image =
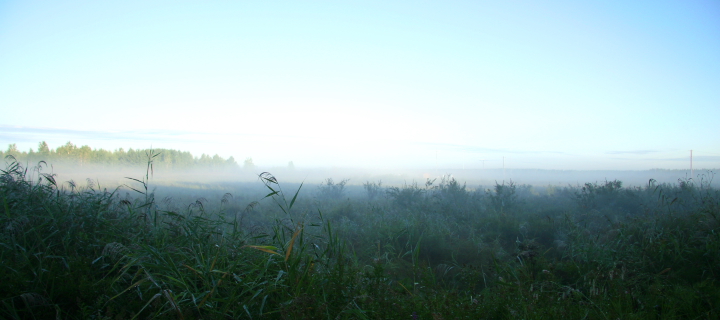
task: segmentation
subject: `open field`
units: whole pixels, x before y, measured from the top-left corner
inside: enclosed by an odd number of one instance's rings
[[[720,0],[676,1],[78,1],[11,1],[0,2],[0,320],[251,319],[549,320],[720,319],[720,176],[720,58]]]
[[[720,191],[713,184],[711,173],[669,184],[650,180],[640,186],[627,186],[617,180],[584,182],[573,185],[530,186],[509,181],[484,187],[469,187],[452,177],[385,185],[373,180],[351,185],[343,180],[326,180],[319,184],[284,183],[282,174],[262,173],[257,182],[237,184],[176,183],[157,188],[149,167],[118,189],[106,189],[95,182],[65,183],[46,173],[46,165],[28,169],[13,162],[0,175],[0,226],[3,231],[0,237],[0,317],[11,319],[164,319],[710,319],[720,318]]]

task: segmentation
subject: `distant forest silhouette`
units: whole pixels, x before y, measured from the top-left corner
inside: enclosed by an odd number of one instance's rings
[[[46,142],[42,141],[38,145],[37,151],[31,149],[27,152],[18,150],[16,144],[9,144],[7,150],[0,152],[1,159],[11,155],[19,162],[30,162],[45,161],[49,163],[61,163],[74,164],[80,166],[92,165],[111,166],[131,166],[147,164],[151,149],[131,149],[126,150],[122,148],[112,151],[101,149],[93,149],[86,145],[80,147],[70,142],[51,150]],[[239,168],[238,162],[231,156],[227,160],[217,155],[212,156],[203,154],[198,157],[193,156],[190,152],[170,149],[152,149],[152,154],[159,154],[152,160],[155,167],[176,168]]]

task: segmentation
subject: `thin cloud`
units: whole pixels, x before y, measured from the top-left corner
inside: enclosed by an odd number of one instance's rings
[[[428,147],[442,149],[452,149],[464,151],[468,152],[487,153],[519,154],[568,154],[564,152],[554,151],[535,151],[527,150],[505,149],[489,148],[474,146],[454,144],[434,143],[420,142],[416,142],[415,144]]]
[[[132,131],[108,131],[78,130],[59,128],[11,126],[7,125],[0,125],[0,139],[4,139],[21,142],[21,141],[36,142],[42,141],[49,138],[78,139],[107,140],[125,140],[148,141],[166,141],[191,140],[198,141],[212,139],[211,137],[221,135],[217,133],[199,132],[172,130],[154,130]],[[247,135],[229,134],[221,134],[224,136],[245,136]]]
[[[693,156],[693,162],[720,162],[720,156]],[[686,162],[690,161],[689,157],[681,157],[679,158],[643,158],[642,161],[669,161]],[[625,158],[613,157],[612,160],[638,160],[631,158]]]
[[[69,139],[76,138],[89,138],[99,140],[126,140],[124,139],[150,140],[144,133],[134,132],[119,132],[101,131],[77,130],[58,128],[36,127],[27,127],[0,125],[0,133],[3,137],[7,136],[24,135],[27,139],[37,140],[33,138],[28,138],[31,136],[38,136],[53,137],[62,136]]]
[[[693,158],[693,162],[708,162],[713,161],[720,162],[720,156],[694,156]],[[675,161],[689,161],[689,157],[683,157],[681,158],[672,158],[658,159],[656,160]]]
[[[641,155],[659,152],[658,150],[631,150],[627,151],[609,151],[605,153],[607,154],[632,154]]]

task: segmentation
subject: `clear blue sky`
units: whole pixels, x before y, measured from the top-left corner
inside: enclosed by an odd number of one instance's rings
[[[720,1],[287,1],[0,1],[0,144],[16,143],[25,151],[44,139],[54,148],[68,141],[97,148],[171,148],[244,159],[251,156],[258,165],[336,166],[481,167],[500,167],[504,156],[508,167],[555,169],[618,169],[687,168],[689,150],[694,149],[695,167],[720,168]]]

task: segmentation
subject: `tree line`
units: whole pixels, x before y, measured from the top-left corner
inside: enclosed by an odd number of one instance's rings
[[[18,150],[17,144],[9,144],[7,150],[0,152],[0,157],[12,156],[19,162],[32,162],[44,161],[51,163],[68,163],[83,166],[93,165],[110,166],[131,166],[147,164],[149,154],[158,154],[153,160],[154,166],[169,168],[240,168],[233,156],[225,159],[216,154],[212,156],[206,154],[196,157],[189,152],[170,149],[131,149],[126,150],[122,148],[113,151],[102,149],[93,149],[87,145],[79,146],[69,142],[52,150],[46,142],[42,141],[38,145],[37,152],[31,148],[28,152]],[[248,161],[252,164],[252,159],[247,159],[246,166]]]

